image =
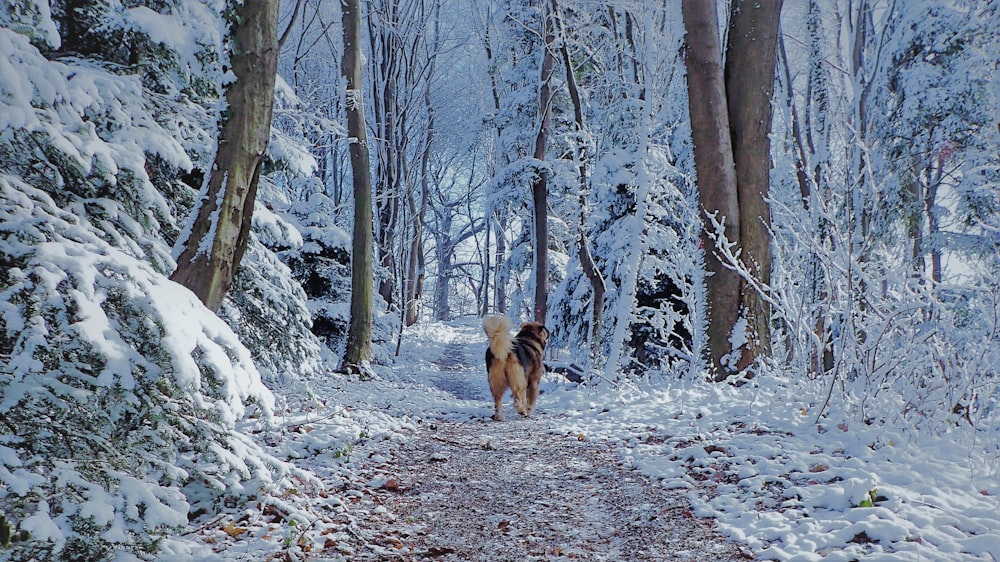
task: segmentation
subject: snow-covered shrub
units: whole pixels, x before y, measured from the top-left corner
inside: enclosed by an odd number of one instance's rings
[[[260,244],[256,236],[252,236],[241,266],[219,313],[239,337],[241,342],[253,350],[254,361],[268,385],[274,388],[314,372],[317,368],[320,354],[319,343],[313,335],[306,295],[288,267],[272,251]]]
[[[1000,280],[993,271],[971,272],[965,277],[938,284],[914,275],[909,260],[885,258],[874,263],[851,249],[849,224],[831,219],[822,231],[811,228],[798,209],[775,203],[775,273],[770,287],[762,287],[782,327],[774,333],[787,367],[791,372],[804,373],[822,383],[823,393],[811,398],[821,413],[835,411],[837,417],[909,430],[946,432],[958,427],[997,430],[1000,417],[995,406],[1000,390],[1000,319]],[[726,260],[737,265],[737,257],[730,253]],[[817,300],[816,284],[825,288]],[[823,207],[822,217],[835,217]]]
[[[302,241],[298,246],[281,251],[280,255],[304,290],[309,302],[313,333],[334,350],[340,349],[346,338],[349,313],[351,282],[350,250],[351,240],[350,235],[332,224],[333,216],[333,202],[323,195],[315,194],[307,201],[294,207],[291,212],[300,221]]]
[[[18,530],[31,538],[12,545],[11,559],[106,559],[111,550],[153,551],[158,538],[184,526],[191,515],[210,510],[225,495],[250,495],[273,480],[282,466],[235,428],[248,416],[267,421],[274,397],[262,384],[248,352],[228,327],[204,308],[192,293],[169,281],[147,263],[103,241],[86,221],[58,208],[51,196],[9,175],[0,176],[0,224],[4,224],[0,260],[4,265],[0,279],[0,354],[4,359],[0,380],[0,452],[0,513]]]
[[[351,236],[334,224],[336,204],[329,197],[314,192],[308,199],[293,205],[279,218],[274,214],[272,233],[281,223],[286,228],[294,228],[300,237],[296,242],[276,249],[280,258],[288,267],[293,278],[304,292],[313,334],[339,356],[343,352],[350,317],[351,279]],[[398,319],[385,313],[387,305],[376,293],[373,314],[372,346],[373,360],[377,363],[388,364],[394,350],[393,336],[398,330]]]
[[[58,48],[61,42],[58,32],[52,18],[51,9],[48,1],[28,0],[11,0],[5,3],[5,8],[0,11],[0,27],[9,28],[28,37],[36,46]]]
[[[690,304],[694,298],[692,275],[694,268],[696,221],[687,200],[670,180],[677,174],[660,153],[653,151],[641,162],[637,162],[638,154],[616,150],[602,155],[595,165],[591,180],[593,188],[593,208],[587,211],[587,231],[595,233],[591,242],[594,259],[604,276],[607,290],[599,356],[609,362],[595,366],[609,371],[658,369],[678,359],[692,359]],[[586,345],[589,339],[592,297],[589,283],[575,258],[568,266],[566,280],[554,292],[551,312],[554,344],[575,348]]]
[[[4,556],[17,560],[62,558],[85,560],[108,559],[111,551],[154,552],[159,538],[174,533],[192,518],[215,512],[223,500],[254,497],[257,487],[271,485],[286,468],[256,447],[244,432],[269,419],[273,401],[243,343],[219,318],[205,310],[193,295],[165,278],[174,269],[169,245],[190,205],[211,145],[212,110],[183,87],[148,89],[150,83],[138,76],[114,74],[130,69],[98,60],[63,58],[61,63],[45,59],[25,34],[0,27],[0,230],[0,514],[19,540]],[[295,288],[287,269],[256,245],[243,263],[248,296],[246,309],[274,319],[270,334],[256,334],[255,347],[267,349],[274,334],[288,333],[286,321],[307,317],[300,300],[274,298]],[[269,370],[299,369],[317,353],[306,340],[279,352]],[[145,9],[132,15],[159,17]],[[45,44],[58,45],[57,33]],[[201,10],[196,2],[184,9]]]

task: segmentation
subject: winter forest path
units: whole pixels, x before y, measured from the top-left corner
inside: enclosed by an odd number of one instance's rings
[[[557,432],[551,423],[564,414],[545,411],[543,394],[539,412],[527,420],[514,415],[507,396],[508,422],[495,422],[482,415],[466,421],[423,420],[413,436],[393,451],[360,499],[353,528],[357,530],[350,560],[534,561],[563,560],[615,561],[748,560],[738,547],[713,532],[712,521],[693,517],[685,492],[665,489],[621,464],[610,444],[588,441],[585,436]],[[453,395],[456,401],[477,400],[489,402],[481,356],[484,338],[468,335],[471,341],[445,343],[433,364],[440,368],[437,374],[424,374],[424,381]]]

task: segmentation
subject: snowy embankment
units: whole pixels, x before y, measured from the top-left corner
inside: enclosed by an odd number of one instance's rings
[[[995,560],[1000,557],[999,459],[985,454],[966,427],[945,435],[926,435],[836,421],[835,412],[815,423],[815,405],[808,397],[825,395],[807,384],[771,376],[740,387],[654,378],[618,388],[578,386],[548,374],[538,407],[554,430],[574,433],[589,441],[608,441],[623,460],[667,487],[688,489],[695,515],[716,518],[718,532],[748,546],[760,560]],[[220,560],[275,553],[297,543],[306,549],[350,528],[350,521],[337,523],[316,514],[324,505],[363,494],[400,440],[409,439],[414,425],[442,417],[455,420],[486,419],[492,411],[480,368],[452,368],[441,356],[448,346],[462,347],[465,357],[478,357],[485,342],[476,320],[453,325],[432,324],[414,329],[404,337],[403,355],[394,366],[379,369],[379,381],[348,381],[333,375],[313,388],[330,406],[322,411],[278,411],[277,420],[285,430],[271,434],[272,453],[320,476],[328,484],[329,498],[305,484],[300,494],[284,497],[285,525],[253,525],[244,513],[217,523],[212,542]],[[235,538],[230,523],[250,529]],[[338,493],[332,493],[328,483],[340,484]]]
[[[570,414],[566,426],[591,437],[616,442],[622,456],[645,474],[662,479],[665,486],[689,488],[696,515],[717,518],[719,532],[751,547],[758,558],[780,560],[995,560],[1000,558],[1000,458],[985,454],[969,428],[958,428],[946,435],[915,434],[877,425],[850,424],[829,416],[816,423],[815,404],[808,399],[824,394],[801,383],[769,376],[743,387],[674,381],[652,381],[643,386],[658,386],[658,390],[631,389],[551,390],[544,403]]]

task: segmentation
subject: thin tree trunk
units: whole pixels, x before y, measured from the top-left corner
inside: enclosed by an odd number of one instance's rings
[[[235,80],[229,87],[225,95],[227,110],[221,128],[214,162],[195,211],[188,236],[177,243],[181,251],[171,279],[190,288],[209,309],[217,311],[230,288],[247,246],[259,179],[269,139],[278,56],[277,37],[278,0],[261,0],[241,4],[237,11],[234,33],[235,45],[231,60]]]
[[[496,242],[496,248],[494,262],[495,273],[494,274],[495,291],[494,298],[494,309],[500,314],[506,314],[508,302],[507,295],[507,290],[509,279],[509,272],[504,269],[503,261],[506,255],[507,243],[505,235],[507,225],[501,222],[499,215],[495,213],[491,221],[493,225]]]
[[[683,0],[682,13],[687,36],[686,66],[695,164],[703,222],[702,243],[704,247],[707,274],[706,283],[708,314],[707,332],[709,356],[714,379],[720,382],[732,374],[730,366],[723,362],[731,350],[730,337],[738,319],[740,279],[738,274],[723,266],[717,255],[710,216],[724,223],[724,234],[728,242],[739,242],[740,220],[737,196],[737,181],[730,134],[716,3],[702,0]]]
[[[740,246],[743,265],[747,272],[764,287],[770,286],[771,268],[771,223],[769,202],[770,140],[772,117],[772,98],[776,65],[776,49],[782,0],[736,0],[732,3],[725,68],[726,95],[737,183],[737,196],[740,212]],[[771,355],[770,307],[764,296],[745,283],[741,292],[743,314],[747,321],[748,341],[743,348],[737,368],[742,371],[752,365],[757,358]]]
[[[342,370],[346,372],[362,372],[371,358],[372,313],[373,295],[373,219],[369,153],[367,143],[362,89],[363,79],[363,61],[360,47],[361,23],[360,0],[344,0],[343,9],[344,47],[342,71],[347,80],[346,104],[355,207],[352,252],[352,287],[349,328]]]
[[[590,283],[593,295],[590,346],[590,355],[592,360],[596,359],[601,346],[601,338],[606,287],[604,278],[591,255],[585,232],[586,195],[588,191],[587,166],[588,157],[584,137],[585,128],[582,101],[574,73],[565,35],[563,31],[557,0],[550,0],[554,19],[558,24],[560,35],[560,49],[565,70],[568,89],[573,106],[577,137],[576,142],[576,158],[578,170],[580,214],[579,220],[578,251],[581,267]]]
[[[791,70],[784,43],[784,35],[778,34],[778,58],[781,62],[786,90],[785,102],[791,112],[791,132],[795,147],[796,173],[803,209],[814,218],[813,226],[819,227],[818,239],[822,240],[827,236],[823,217],[818,213],[812,213],[813,189],[820,189],[822,164],[816,156],[811,112],[815,95],[819,113],[824,116],[826,107],[825,92],[821,86],[822,61],[819,46],[819,8],[815,0],[810,0],[807,15],[807,27],[809,34],[809,71],[806,88],[804,112],[800,115],[793,94]],[[833,367],[831,334],[828,329],[825,314],[818,309],[829,297],[826,277],[816,252],[810,250],[807,270],[810,304],[815,310],[812,325],[817,345],[809,345],[808,369],[812,375],[820,375]],[[818,126],[823,127],[822,120]]]
[[[296,24],[304,2],[304,0],[296,0],[292,15],[288,24],[285,30],[281,35],[278,41],[278,46],[279,50],[283,48],[285,44]]]
[[[411,241],[406,281],[407,285],[405,325],[410,326],[418,322],[418,305],[425,276],[423,229],[430,193],[430,158],[434,141],[435,113],[431,98],[431,87],[436,65],[436,53],[440,21],[440,0],[435,0],[433,7],[433,16],[431,45],[434,51],[429,54],[427,74],[424,81],[423,102],[427,115],[427,127],[420,163],[421,183],[419,205],[414,205],[412,195],[409,199],[414,225],[413,237]]]
[[[372,11],[378,11],[378,15],[367,17],[369,40],[372,56],[378,63],[372,86],[375,93],[374,120],[377,147],[375,197],[378,218],[375,241],[381,276],[378,282],[378,292],[391,310],[396,300],[396,280],[399,276],[396,254],[396,235],[401,211],[402,181],[400,172],[398,138],[399,134],[398,89],[403,74],[400,43],[396,28],[399,20],[399,10],[398,1],[386,0],[379,3],[372,3]]]
[[[539,170],[532,182],[532,195],[534,214],[535,289],[534,320],[544,323],[547,313],[548,277],[547,172]],[[554,57],[552,53],[552,45],[554,37],[551,15],[546,15],[543,20],[544,49],[541,67],[539,98],[539,116],[540,120],[535,142],[534,157],[539,164],[545,160],[546,145],[551,122],[551,80],[554,64]]]
[[[942,280],[942,255],[938,238],[940,234],[940,217],[933,211],[937,204],[937,198],[938,190],[942,180],[944,162],[940,159],[925,193],[924,210],[928,223],[928,235],[931,258],[931,279],[936,284],[940,284]]]

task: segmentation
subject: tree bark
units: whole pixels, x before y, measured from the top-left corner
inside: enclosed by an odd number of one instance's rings
[[[534,318],[536,322],[544,323],[547,313],[548,277],[547,173],[539,170],[532,182],[532,195],[534,215],[535,291]],[[543,19],[544,50],[542,58],[539,97],[539,126],[535,140],[534,157],[540,166],[545,159],[546,145],[551,122],[551,80],[554,64],[554,57],[552,53],[552,45],[554,37],[551,15],[546,15]]]
[[[769,203],[770,143],[769,135],[772,121],[772,98],[776,65],[776,49],[782,0],[735,0],[732,5],[727,47],[725,72],[726,94],[737,184],[737,196],[740,213],[740,236],[741,257],[745,270],[764,287],[770,286],[771,268],[771,224]],[[763,296],[751,286],[744,284],[741,291],[743,313],[747,321],[748,343],[743,347],[738,369],[747,369],[759,356],[770,356],[770,306]]]
[[[382,276],[378,283],[378,292],[391,310],[395,302],[397,283],[396,234],[401,210],[400,199],[403,195],[400,158],[401,152],[398,142],[400,113],[398,109],[397,89],[403,77],[400,40],[398,36],[398,2],[386,1],[380,7],[380,18],[368,17],[370,43],[373,56],[379,59],[377,79],[372,84],[376,94],[374,111],[376,132],[377,160],[376,200],[378,209],[378,220],[375,243],[377,247]],[[377,20],[381,20],[381,26],[376,26]]]
[[[236,78],[225,93],[226,106],[213,165],[194,213],[188,236],[177,243],[181,251],[171,279],[190,288],[209,309],[218,311],[242,259],[247,245],[259,178],[269,139],[278,56],[277,37],[278,0],[261,0],[239,4],[233,29],[235,45],[230,61]]]
[[[406,282],[406,306],[405,324],[410,327],[418,321],[418,305],[421,297],[425,273],[424,244],[423,237],[424,225],[430,193],[430,161],[434,142],[435,112],[431,97],[432,89],[432,81],[435,71],[437,57],[436,50],[428,54],[427,72],[424,82],[422,101],[427,115],[427,123],[424,144],[420,159],[420,197],[419,204],[414,203],[413,195],[409,194],[408,201],[413,222],[413,230],[408,259]],[[432,13],[433,20],[431,24],[432,33],[431,44],[436,45],[439,36],[440,16],[440,0],[433,2]]]
[[[714,240],[710,233],[713,229],[710,216],[724,222],[724,235],[729,242],[739,242],[740,226],[736,175],[729,124],[716,3],[702,0],[683,0],[682,12],[687,38],[686,66],[695,164],[704,229],[701,237],[705,252],[708,316],[707,331],[709,355],[713,379],[720,381],[732,374],[724,359],[730,352],[730,337],[738,319],[740,279],[737,273],[723,266],[718,257]]]
[[[592,308],[590,352],[591,360],[595,359],[600,349],[606,286],[602,273],[595,263],[591,255],[585,232],[585,220],[586,196],[588,192],[586,143],[584,138],[585,126],[582,101],[574,73],[565,35],[563,31],[557,0],[550,0],[554,19],[558,24],[560,35],[560,49],[566,76],[567,86],[574,109],[574,119],[576,127],[576,153],[575,157],[578,169],[580,215],[579,220],[578,253],[582,270],[590,282],[593,296]]]
[[[493,306],[495,311],[500,314],[506,314],[508,307],[507,289],[510,278],[509,270],[504,267],[504,260],[507,253],[507,242],[505,236],[507,225],[502,219],[499,213],[493,213],[490,222],[494,231],[494,237],[496,241],[496,246],[493,263],[494,263],[494,277],[495,289]],[[487,228],[491,228],[488,224]]]
[[[362,88],[363,80],[363,61],[360,47],[361,23],[360,0],[344,0],[343,9],[344,49],[342,71],[347,80],[346,109],[355,205],[352,252],[352,287],[349,328],[345,353],[341,369],[345,372],[362,372],[371,358],[371,347],[373,288],[373,217],[369,154],[366,135]]]

